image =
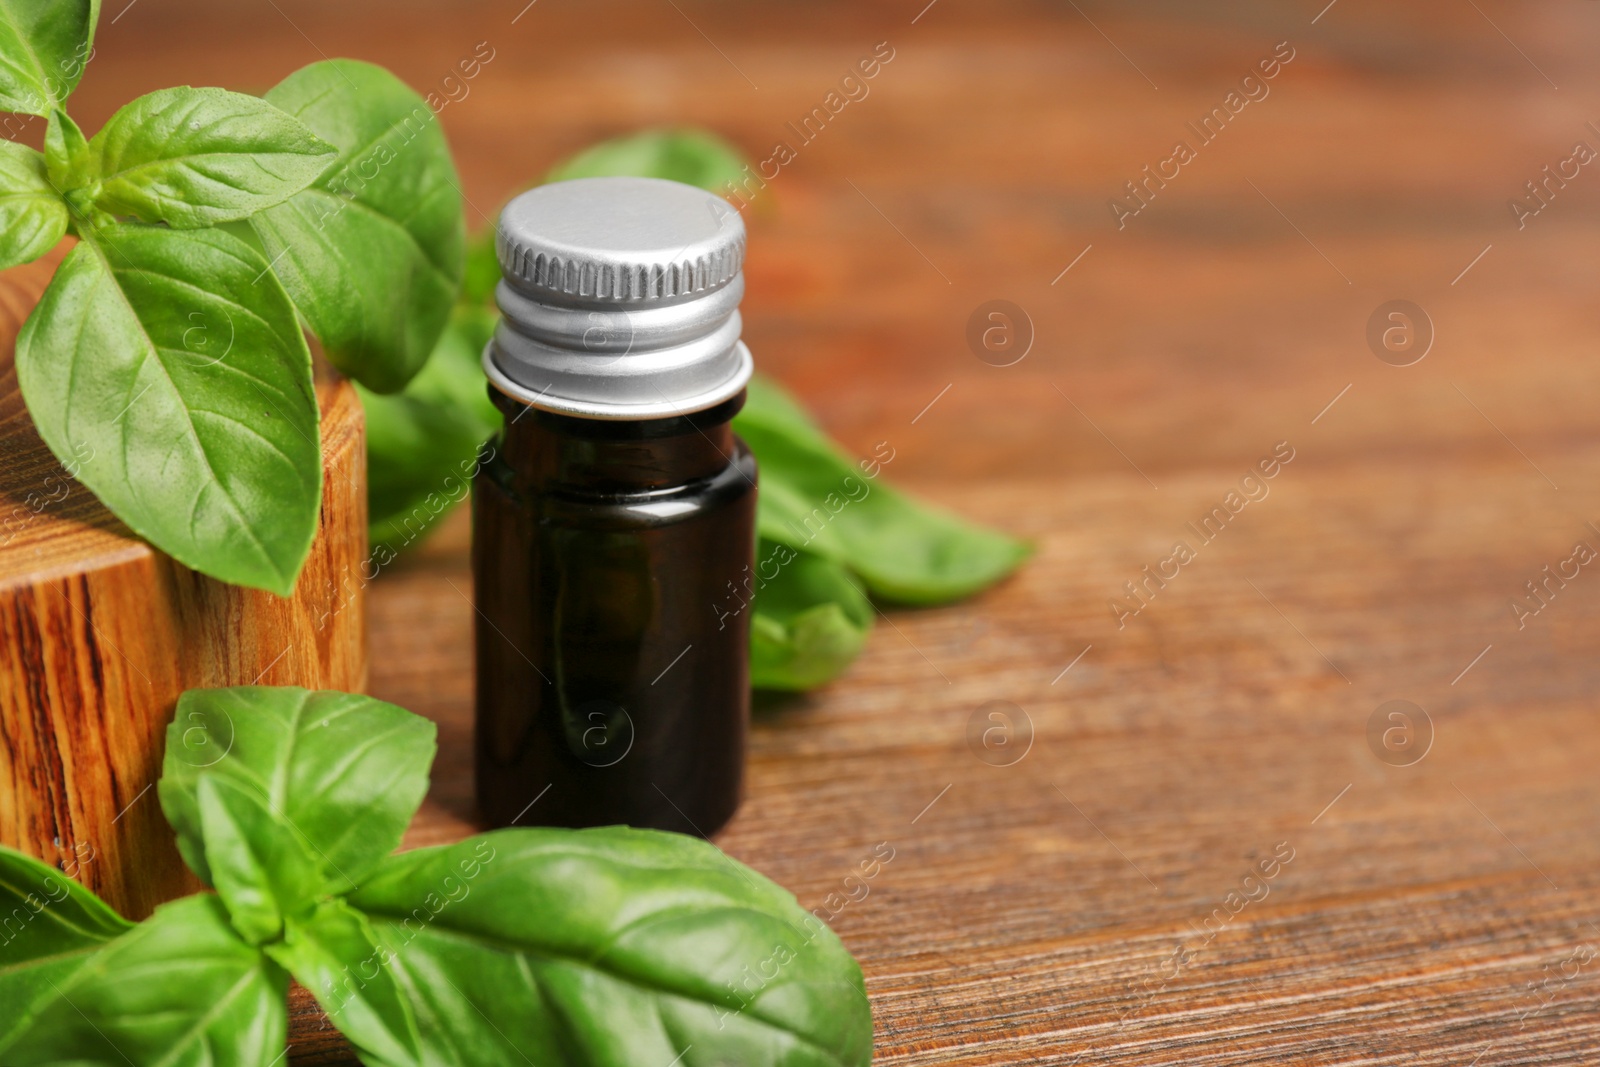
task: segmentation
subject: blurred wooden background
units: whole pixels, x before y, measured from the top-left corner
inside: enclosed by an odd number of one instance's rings
[[[457,153],[474,226],[563,155],[604,137],[659,124],[704,124],[761,160],[783,139],[798,149],[752,208],[745,335],[762,368],[795,388],[851,450],[893,444],[892,479],[1040,542],[1038,559],[1015,581],[970,605],[888,616],[852,674],[823,693],[765,706],[756,730],[749,802],[720,843],[824,912],[865,966],[883,1064],[1592,1064],[1600,1054],[1600,782],[1595,717],[1600,578],[1584,566],[1521,629],[1510,603],[1583,541],[1600,550],[1595,164],[1546,189],[1547,204],[1520,229],[1508,203],[1586,144],[1600,150],[1595,45],[1600,6],[1579,0],[1289,3],[738,3],[703,0],[396,2],[107,0],[98,50],[76,102],[87,130],[132,94],[182,82],[261,91],[299,64],[342,54],[383,63],[426,92],[485,41],[495,56],[439,116]],[[462,518],[371,590],[372,691],[440,720],[444,746],[434,795],[411,840],[432,842],[469,831],[470,586]],[[967,348],[968,316],[991,298],[1023,307],[1037,337],[1021,363],[991,367]],[[1368,317],[1396,298],[1423,307],[1436,335],[1425,359],[1397,368],[1368,350]],[[1368,719],[1392,698],[1426,710],[1432,747],[1412,766],[1383,763],[1368,740]],[[969,719],[997,699],[1026,712],[1033,745],[1011,766],[985,764],[967,744]],[[1296,456],[1213,542],[1200,548],[1186,530],[1282,441]],[[895,56],[810,145],[787,131],[882,41]],[[1295,57],[1203,148],[1189,130],[1283,42]],[[1124,628],[1107,603],[1182,538],[1199,552]],[[1107,203],[1182,139],[1198,153],[1120,230]],[[863,900],[843,879],[883,841],[896,851]],[[1285,856],[1265,893],[1244,878],[1274,850]]]

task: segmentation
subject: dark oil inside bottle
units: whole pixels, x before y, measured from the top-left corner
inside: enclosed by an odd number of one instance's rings
[[[507,419],[504,432],[487,447],[473,489],[477,691],[476,774],[480,812],[491,825],[589,826],[623,824],[710,836],[727,822],[739,804],[749,706],[747,581],[755,546],[756,461],[728,425],[745,395],[693,415],[640,421],[583,420],[530,408],[490,390]]]

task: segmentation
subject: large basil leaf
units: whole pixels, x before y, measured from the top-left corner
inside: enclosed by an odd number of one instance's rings
[[[393,972],[391,952],[377,942],[365,917],[338,899],[327,901],[311,916],[289,920],[284,940],[264,948],[266,952],[315,995],[332,1022],[361,1051],[364,1062],[394,1067],[424,1063],[421,1039],[406,995]]]
[[[683,128],[647,131],[602,142],[580,152],[556,165],[545,177],[547,182],[602,176],[630,176],[662,178],[696,186],[720,194],[745,176],[746,164],[738,149],[706,130]]]
[[[464,1064],[581,1063],[602,1067],[636,1067],[641,1064],[837,1067],[869,1063],[873,1031],[861,971],[832,932],[801,909],[789,893],[697,838],[616,827],[594,830],[513,829],[391,857],[348,901],[367,914],[415,1013],[429,1061]]]
[[[64,984],[100,947],[133,927],[92,893],[61,872],[19,852],[0,846],[0,1006],[0,1062],[10,1062],[2,1055],[9,1042],[33,1019],[38,1007],[49,997],[53,988]]]
[[[257,945],[280,938],[286,919],[309,911],[324,887],[315,860],[293,826],[268,808],[265,798],[221,774],[201,774],[196,794],[205,858],[213,884],[227,907],[233,926],[247,942]]]
[[[1014,570],[1032,551],[1027,544],[938,509],[917,502],[878,481],[882,460],[852,461],[816,427],[792,399],[770,382],[758,379],[750,384],[746,408],[735,418],[735,429],[757,455],[763,487],[758,501],[758,525],[762,536],[842,562],[861,577],[871,592],[896,601],[918,604],[940,603],[976,592]]]
[[[105,211],[182,228],[202,227],[244,217],[287,200],[310,184],[331,160],[336,149],[315,136],[302,123],[260,98],[216,88],[175,87],[143,95],[119,109],[89,143],[101,188],[95,204]]]
[[[179,561],[222,580],[289,595],[316,531],[321,483],[318,417],[308,351],[289,302],[258,254],[235,238],[216,230],[175,231],[160,227],[112,224],[91,231],[67,257],[20,334],[15,357],[19,382],[41,436],[58,457],[83,456],[76,475],[129,526]]]
[[[393,705],[357,694],[286,687],[249,687],[188,690],[179,700],[173,723],[169,725],[162,777],[158,790],[164,812],[177,834],[179,850],[188,864],[207,884],[215,883],[205,845],[198,792],[201,778],[218,775],[264,799],[269,810],[288,824],[314,857],[324,886],[333,892],[347,892],[399,844],[402,834],[426,793],[429,769],[435,752],[433,723]]]
[[[68,212],[65,204],[50,182],[43,156],[35,150],[10,140],[0,139],[0,269],[32,261],[50,250],[65,234],[68,222]]]
[[[44,116],[62,106],[77,84],[92,52],[92,41],[100,7],[99,0],[0,0],[0,110]]]
[[[495,329],[496,316],[484,308],[459,307],[423,370],[399,394],[381,395],[358,387],[365,414],[367,440],[369,533],[372,544],[385,543],[396,549],[411,544],[466,495],[480,447],[498,430],[503,418],[487,396],[487,381],[480,366],[483,349]]]
[[[758,587],[754,593],[751,626],[751,685],[757,689],[802,690],[816,687],[839,675],[861,651],[873,624],[874,608],[844,567],[813,554],[760,537],[757,554]]]
[[[237,937],[217,896],[192,896],[158,908],[153,917],[104,947],[37,1006],[35,1019],[2,1054],[6,1064],[90,1063],[156,1065],[175,1067],[265,1067],[280,1062],[286,1041],[287,975],[259,952]]]
[[[381,393],[402,388],[423,364],[444,327],[462,280],[464,234],[458,178],[437,118],[420,96],[379,66],[342,59],[311,64],[283,81],[265,96],[339,150],[336,159],[309,189],[251,218],[275,270],[336,366],[364,385]]]

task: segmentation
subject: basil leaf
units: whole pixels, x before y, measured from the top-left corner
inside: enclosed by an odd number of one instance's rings
[[[381,393],[399,390],[423,365],[447,320],[462,280],[464,232],[458,179],[438,120],[422,98],[381,67],[349,60],[332,60],[304,67],[267,93],[266,99],[303,122],[320,138],[338,147],[338,156],[314,184],[285,203],[253,216],[251,220],[277,273],[334,364],[362,384]]]
[[[40,434],[58,457],[77,456],[77,477],[136,532],[188,566],[225,581],[289,595],[308,552],[318,519],[322,469],[309,353],[288,300],[257,252],[223,232],[114,224],[90,230],[64,261],[18,338],[15,362],[20,385]]]
[[[718,193],[745,177],[746,165],[739,151],[722,139],[707,131],[690,128],[647,131],[606,141],[584,150],[556,165],[545,177],[546,182],[601,176],[627,176],[652,177],[678,181]]]
[[[311,917],[289,921],[284,940],[263,950],[312,992],[335,1026],[362,1052],[363,1061],[393,1067],[423,1063],[422,1043],[409,1003],[391,968],[392,954],[376,942],[373,932],[362,914],[337,899],[324,903]]]
[[[324,887],[316,863],[292,826],[269,809],[261,796],[219,774],[201,774],[196,795],[205,856],[213,884],[227,908],[233,926],[247,942],[257,946],[282,936],[285,919],[309,910]]]
[[[0,139],[0,269],[32,261],[52,249],[66,233],[68,218],[66,205],[50,182],[43,156],[35,150],[8,140]]]
[[[49,184],[82,216],[87,216],[94,193],[91,157],[87,141],[75,121],[63,111],[57,110],[48,117],[44,141],[44,153]],[[87,185],[87,191],[79,191]]]
[[[50,995],[51,989],[64,983],[102,946],[133,927],[92,893],[60,871],[21,853],[0,845],[0,1006],[0,1054],[17,1033],[32,1021],[36,1010]]]
[[[497,317],[485,308],[458,308],[422,371],[398,394],[382,395],[357,387],[364,408],[367,440],[369,536],[373,544],[385,543],[397,549],[413,542],[467,495],[480,448],[500,427],[503,418],[489,398],[481,363],[483,349],[493,332]]]
[[[103,210],[181,228],[194,228],[242,218],[287,200],[311,183],[331,161],[335,150],[292,117],[260,98],[216,88],[175,87],[144,95],[121,107],[89,143],[101,188],[95,204]]]
[[[15,1064],[78,1062],[187,1065],[211,1067],[267,1067],[280,1061],[286,1042],[287,975],[257,950],[244,943],[230,926],[221,900],[204,894],[164,905],[148,920],[100,950],[66,982],[58,984],[33,1021],[4,1053],[4,1063]]]
[[[746,408],[734,419],[734,428],[757,456],[763,488],[758,501],[758,527],[762,536],[843,563],[862,578],[870,592],[895,601],[917,604],[939,603],[972,594],[1010,573],[1032,552],[1030,545],[919,502],[876,481],[885,458],[878,452],[873,459],[852,463],[777,385],[756,379],[749,387]]]
[[[92,53],[92,41],[99,10],[99,0],[0,0],[0,110],[44,116],[62,106],[77,84]]]
[[[751,624],[751,685],[757,689],[804,690],[819,686],[841,674],[862,650],[873,623],[874,608],[844,567],[812,554],[760,537],[757,554],[757,580]]]
[[[857,1065],[871,1060],[872,1024],[860,969],[831,931],[800,908],[790,894],[697,838],[616,827],[595,830],[511,829],[449,845],[392,856],[348,901],[366,914],[415,1013],[429,1063],[581,1063],[604,1067],[636,1067],[640,1064]]]
[[[205,842],[198,792],[202,777],[220,776],[262,797],[269,811],[290,825],[315,858],[323,884],[340,893],[355,885],[400,843],[403,832],[424,797],[435,748],[433,723],[393,705],[361,695],[287,687],[254,686],[189,690],[180,697],[173,722],[168,727],[163,773],[158,789],[162,807],[177,836],[179,850],[192,870],[209,885],[214,882]]]

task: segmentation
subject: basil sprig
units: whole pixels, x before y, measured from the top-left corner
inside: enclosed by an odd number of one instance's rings
[[[659,1063],[856,1067],[871,1060],[872,1024],[860,969],[834,934],[778,886],[697,838],[618,827],[591,830],[509,829],[448,845],[390,854],[425,793],[435,743],[432,723],[371,697],[283,688],[192,690],[181,698],[168,738],[159,796],[190,868],[217,891],[163,905],[143,924],[127,924],[84,888],[30,857],[0,848],[0,909],[10,916],[0,940],[0,1063],[17,1067],[72,1062],[270,1067],[284,1056],[288,976],[311,990],[366,1063],[386,1066],[530,1064],[617,1067]]]
[[[36,260],[69,234],[78,239],[18,337],[15,366],[23,396],[44,443],[130,528],[182,563],[219,579],[289,595],[316,532],[322,487],[318,408],[302,317],[339,369],[379,391],[399,390],[417,370],[443,328],[463,273],[463,234],[458,183],[437,119],[421,97],[378,68],[343,60],[312,64],[260,98],[214,88],[171,87],[139,97],[120,109],[94,137],[86,137],[64,108],[93,54],[97,0],[0,0],[0,107],[46,118],[45,152],[0,141],[0,268]]]
[[[840,564],[860,579],[869,593],[895,603],[926,605],[943,603],[969,596],[1012,572],[1032,553],[1029,544],[919,501],[884,483],[879,477],[895,455],[891,441],[880,442],[866,458],[854,460],[832,441],[788,393],[771,381],[757,378],[749,385],[746,406],[734,420],[734,428],[760,460],[762,477],[758,524],[761,536]]]

